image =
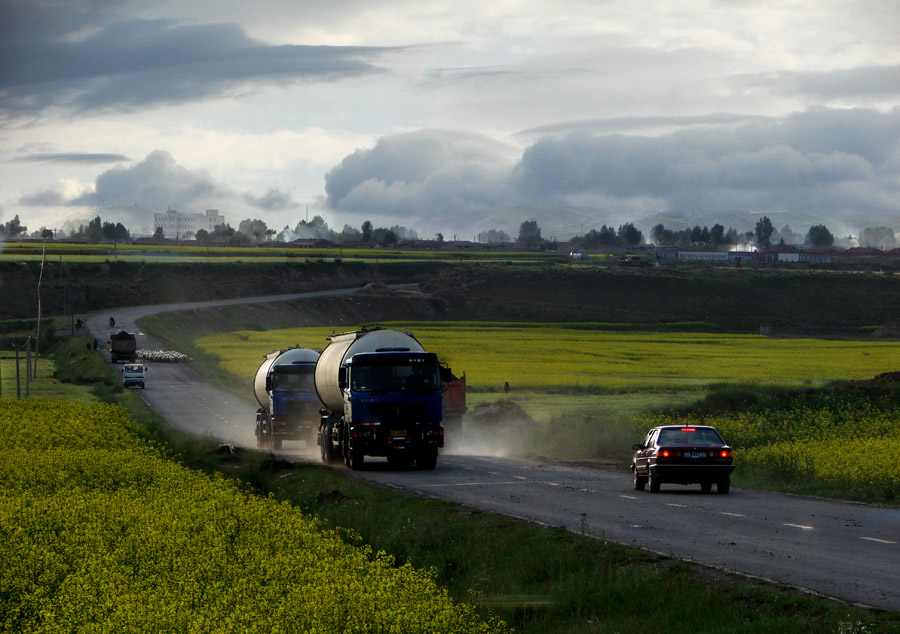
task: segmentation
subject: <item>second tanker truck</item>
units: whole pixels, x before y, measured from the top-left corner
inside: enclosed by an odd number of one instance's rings
[[[442,386],[437,355],[427,352],[411,334],[376,327],[332,336],[329,344],[321,353],[315,371],[315,387],[323,406],[318,435],[322,460],[327,463],[343,459],[351,469],[358,469],[364,464],[365,456],[384,456],[392,464],[415,463],[419,469],[434,469],[444,438],[442,424]]]
[[[254,393],[260,406],[256,418],[256,434],[258,446],[273,449],[281,449],[283,440],[304,440],[309,447],[316,439],[320,404],[314,387],[314,373],[319,354],[312,350],[301,348],[293,348],[269,353],[254,376]]]

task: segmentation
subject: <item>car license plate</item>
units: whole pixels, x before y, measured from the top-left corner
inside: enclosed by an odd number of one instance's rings
[[[389,433],[391,437],[403,437],[407,436],[407,430],[393,430]]]
[[[706,452],[692,451],[688,451],[683,455],[687,458],[706,458],[707,456]]]

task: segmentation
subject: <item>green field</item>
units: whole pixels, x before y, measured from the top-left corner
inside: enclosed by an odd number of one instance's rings
[[[433,250],[401,250],[392,248],[346,249],[340,247],[321,249],[286,247],[229,247],[132,245],[128,244],[82,244],[47,241],[46,256],[49,261],[72,263],[96,263],[113,259],[125,261],[184,262],[276,262],[294,261],[298,259],[332,261],[336,260],[373,262],[380,261],[407,262],[436,261],[459,262],[476,261],[483,262],[568,260],[564,257],[530,251],[493,251],[489,249],[467,251]],[[0,261],[40,261],[43,257],[43,244],[39,242],[0,242]],[[610,256],[598,255],[591,258],[593,262],[609,261]]]
[[[516,389],[534,391],[561,391],[585,389],[591,392],[637,391],[641,390],[664,391],[714,383],[797,385],[819,385],[829,380],[866,378],[900,368],[900,343],[883,341],[850,341],[797,338],[773,339],[758,335],[686,332],[650,332],[599,324],[512,324],[457,322],[385,323],[385,327],[412,331],[427,350],[432,351],[458,372],[466,371],[469,388],[478,391],[500,388],[507,380]],[[203,337],[196,340],[196,346],[218,358],[221,366],[236,377],[252,376],[265,353],[293,345],[320,349],[327,345],[332,328],[310,327],[260,331],[240,331]]]

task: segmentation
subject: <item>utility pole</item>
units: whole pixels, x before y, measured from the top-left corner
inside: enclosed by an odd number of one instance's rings
[[[46,238],[44,238],[43,243],[42,258],[38,283],[37,286],[37,303],[38,307],[37,326],[36,330],[37,336],[35,341],[36,345],[34,371],[34,378],[37,378],[37,359],[39,358],[40,348],[41,313],[41,296],[40,292],[43,272],[46,259]]]

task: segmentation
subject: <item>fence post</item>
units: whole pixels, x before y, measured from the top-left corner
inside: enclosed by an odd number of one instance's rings
[[[15,357],[16,379],[16,398],[19,399],[21,398],[20,369],[19,354],[19,346],[14,346],[15,350]]]
[[[26,340],[26,386],[25,393],[26,399],[30,397],[30,392],[31,370],[32,365],[31,360],[31,342],[32,338],[30,335]]]

